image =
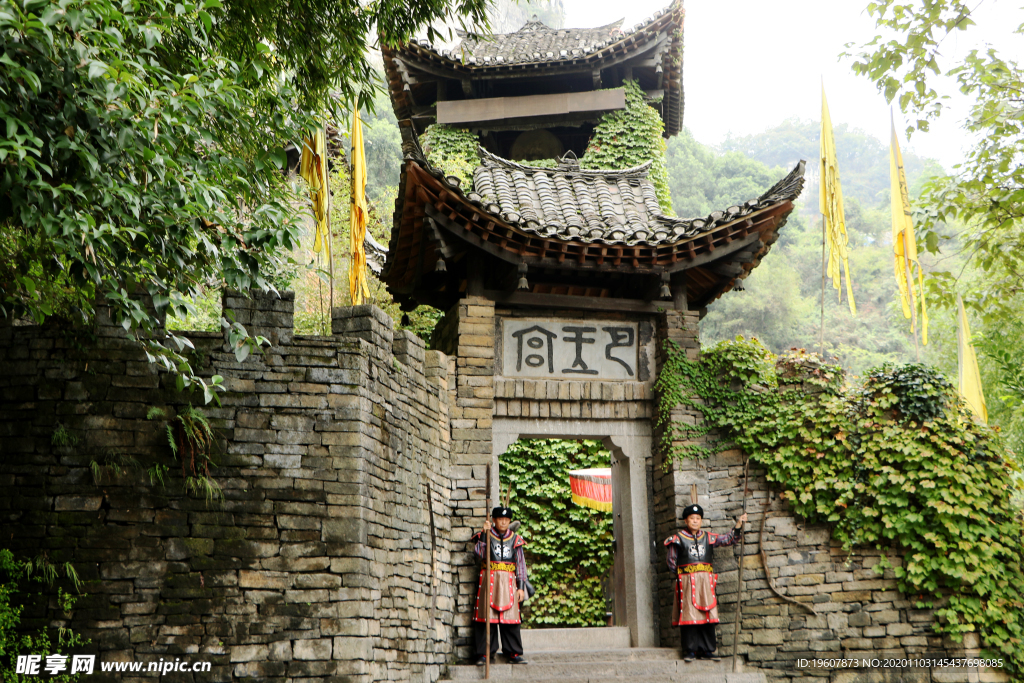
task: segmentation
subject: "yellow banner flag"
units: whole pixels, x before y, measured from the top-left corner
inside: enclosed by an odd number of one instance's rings
[[[983,393],[977,358],[971,340],[971,335],[969,325],[961,297],[958,294],[958,328],[957,332],[958,352],[958,379],[960,392],[977,417],[987,424],[987,409]]]
[[[894,123],[891,118],[890,176],[891,185],[892,236],[893,240],[895,273],[904,316],[912,319],[912,331],[916,337],[917,323],[917,303],[920,298],[922,344],[927,345],[928,318],[925,305],[923,283],[923,270],[920,265],[913,228],[909,196],[905,174]],[[913,272],[914,265],[917,269],[918,282],[915,287]]]
[[[364,245],[368,213],[365,196],[366,176],[366,161],[358,107],[353,113],[351,164],[351,200],[350,223],[350,243],[352,263],[349,275],[352,305],[362,304],[365,297],[370,295],[366,277],[366,257]]]
[[[326,256],[330,262],[330,210],[331,206],[327,167],[326,134],[324,129],[320,129],[311,137],[304,138],[300,164],[300,176],[306,180],[309,186],[314,218],[316,223],[313,251],[317,253],[326,248]]]
[[[846,230],[842,196],[832,125],[824,90],[822,86],[822,118],[820,140],[820,211],[823,216],[825,237],[828,254],[826,274],[832,279],[833,286],[839,293],[839,301],[842,295],[840,261],[846,276],[846,287],[849,306],[852,314],[856,315],[856,306],[853,294],[848,259],[848,235]]]

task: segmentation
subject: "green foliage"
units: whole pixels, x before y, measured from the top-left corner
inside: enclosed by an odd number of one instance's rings
[[[511,484],[511,505],[522,524],[518,532],[528,541],[525,548],[531,582],[538,592],[527,604],[528,610],[524,622],[524,626],[605,626],[607,608],[601,584],[609,573],[614,558],[612,544],[613,526],[612,515],[576,505],[572,501],[568,472],[574,469],[610,466],[611,455],[598,441],[520,440],[500,456],[502,496]]]
[[[954,167],[952,174],[939,176],[926,185],[915,211],[920,243],[932,254],[944,250],[960,257],[931,270],[929,300],[951,310],[958,292],[964,295],[965,304],[975,308],[994,331],[1021,318],[1016,301],[1024,271],[1021,255],[1024,217],[1024,166],[1019,162],[1024,138],[1024,109],[1020,105],[1020,94],[1024,86],[1024,71],[1016,61],[1002,58],[994,49],[970,50],[951,60],[940,49],[952,33],[969,30],[974,24],[972,6],[958,0],[899,2],[884,0],[868,4],[868,12],[887,36],[877,36],[853,56],[853,71],[869,78],[890,102],[898,98],[900,108],[911,122],[906,135],[918,130],[927,131],[931,122],[943,114],[948,96],[941,93],[941,83],[953,83],[972,103],[968,116],[963,120],[964,138],[971,141],[963,162]]]
[[[889,140],[881,140],[861,130],[842,123],[834,126],[833,130],[841,178],[844,201],[856,200],[862,207],[888,206],[890,186],[889,171]],[[738,153],[750,160],[787,172],[801,159],[808,160],[818,159],[820,140],[820,120],[804,120],[791,118],[764,132],[740,137],[729,136],[720,146],[721,154]],[[903,159],[911,196],[915,198],[926,180],[944,172],[934,160],[923,158],[904,148]],[[808,172],[807,185],[803,195],[804,202],[810,212],[817,213],[818,205],[817,177]],[[744,201],[753,197],[745,195]]]
[[[652,161],[649,176],[654,185],[659,204],[666,215],[674,215],[666,167],[664,125],[660,115],[647,102],[637,81],[627,81],[624,85],[626,97],[626,108],[603,115],[600,122],[595,128],[584,155],[580,160],[580,168],[599,169],[620,169],[634,167]]]
[[[183,315],[170,313],[166,316],[166,329],[171,330],[194,331],[206,331],[213,332],[220,331],[222,314],[221,307],[222,299],[221,290],[217,287],[202,286],[198,288],[191,299],[192,306]]]
[[[401,136],[388,94],[382,92],[375,101],[373,112],[364,112],[364,146],[367,162],[367,180],[366,193],[370,202],[375,202],[398,186],[403,157]],[[390,199],[393,207],[394,196]]]
[[[103,462],[94,459],[90,464],[90,468],[95,485],[100,485],[105,477],[110,482],[126,474],[131,470],[141,469],[141,465],[137,459],[130,455],[109,450],[104,457]]]
[[[168,420],[165,429],[168,443],[174,456],[181,464],[183,485],[186,492],[204,498],[208,505],[217,499],[223,499],[223,491],[220,485],[211,475],[210,469],[218,464],[214,461],[214,451],[217,445],[217,436],[205,413],[190,404],[177,412],[173,419]],[[168,468],[160,462],[147,470],[151,483],[164,485]],[[167,412],[161,408],[151,407],[147,413],[147,419],[167,419]]]
[[[670,375],[658,378],[664,400],[703,401],[707,425],[762,465],[793,511],[813,523],[828,523],[845,549],[867,544],[902,558],[894,570],[899,590],[919,607],[935,607],[936,630],[960,640],[965,632],[978,632],[989,654],[1006,659],[1008,672],[1019,680],[1024,670],[1024,548],[1021,510],[1014,506],[1019,470],[997,434],[975,422],[948,380],[926,365],[887,366],[872,371],[861,386],[843,387],[841,370],[801,351],[779,358],[773,373],[766,350],[755,343],[741,340],[707,350],[701,362],[687,362],[679,349],[668,346]],[[887,555],[876,571],[890,565]]]
[[[319,125],[335,101],[352,102],[357,95],[369,105],[377,78],[368,60],[369,36],[391,45],[402,43],[423,24],[464,15],[473,23],[485,23],[484,0],[383,0],[364,7],[357,2],[202,0],[174,3],[163,0],[1,0],[0,11],[0,169],[0,314],[41,321],[56,315],[79,322],[91,319],[95,300],[106,298],[115,320],[147,346],[151,359],[192,379],[195,375],[181,352],[186,343],[171,332],[166,339],[150,338],[157,319],[132,298],[135,293],[151,294],[157,313],[185,314],[200,287],[216,286],[272,291],[300,232],[292,185],[281,171],[286,161],[284,145]]]
[[[738,151],[729,151],[721,154],[697,142],[686,128],[667,142],[667,167],[668,181],[673,207],[680,216],[695,217],[704,217],[712,212],[743,203],[761,195],[788,171],[780,167],[770,168],[763,163]]]
[[[428,127],[421,137],[421,144],[429,162],[447,175],[459,177],[463,190],[467,190],[472,186],[474,169],[480,164],[478,137],[472,131],[439,124],[435,124]]]
[[[52,445],[60,447],[72,447],[77,445],[79,441],[79,437],[69,430],[62,423],[58,423],[55,428],[51,436],[51,441]]]
[[[703,362],[691,362],[679,348],[672,345],[654,386],[658,399],[656,426],[661,432],[661,448],[666,457],[666,464],[672,459],[704,459],[719,451],[713,446],[702,445],[703,438],[719,425],[740,425],[745,419],[755,419],[764,402],[774,394],[767,389],[776,387],[772,353],[755,339],[749,340],[738,337],[734,340],[722,342],[705,352]],[[673,410],[676,406],[684,406],[704,412],[705,419],[702,424],[692,425],[674,419]],[[726,370],[735,374],[734,381],[764,388],[763,392],[736,392],[730,382],[724,383],[719,379]]]
[[[39,586],[37,597],[44,597],[41,584],[48,588],[62,575],[78,588],[81,583],[74,568],[68,563],[58,566],[53,564],[44,556],[26,560],[18,560],[8,549],[0,549],[0,679],[14,683],[28,683],[38,678],[15,673],[18,654],[68,654],[71,649],[89,643],[79,635],[61,625],[54,629],[43,628],[35,632],[25,632],[25,627],[22,623],[23,604],[19,604],[18,598],[25,596],[32,586]],[[69,617],[77,599],[58,585],[56,597],[56,603],[65,618]],[[80,679],[82,675],[65,673],[48,679],[62,683],[71,683]],[[56,642],[52,639],[54,630],[56,634]]]

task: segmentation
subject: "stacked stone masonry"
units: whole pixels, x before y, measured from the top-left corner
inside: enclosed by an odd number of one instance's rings
[[[749,516],[743,547],[744,587],[739,597],[739,545],[715,550],[721,624],[718,629],[720,653],[732,655],[737,602],[743,602],[738,651],[749,669],[761,669],[773,680],[801,683],[824,680],[852,683],[894,682],[937,683],[997,682],[1009,680],[1001,671],[981,668],[884,669],[879,667],[826,667],[819,669],[800,663],[817,659],[896,660],[926,657],[979,658],[978,638],[972,633],[959,645],[934,633],[935,614],[929,609],[918,609],[898,591],[892,567],[879,574],[873,568],[881,561],[881,550],[858,548],[849,553],[832,540],[828,525],[806,525],[770,488],[762,468],[749,466],[746,495],[743,480],[745,456],[725,443],[725,449],[704,461],[671,462],[666,467],[659,452],[654,455],[662,479],[655,482],[657,527],[662,540],[684,524],[679,512],[690,502],[691,486],[695,486],[705,513],[705,528],[715,533],[727,533],[744,510]],[[668,573],[661,548],[659,586],[662,645],[680,646],[678,634],[670,625],[673,577]],[[675,406],[672,418],[695,426],[704,421],[699,411],[689,406]],[[762,519],[764,523],[763,547],[776,589],[805,608],[781,599],[772,591],[759,553]],[[818,392],[820,388],[796,378],[780,378],[781,391]],[[665,332],[695,359],[698,352],[672,331],[672,312],[665,317]],[[716,432],[701,438],[704,445],[724,446]],[[893,568],[901,565],[898,548],[885,554]],[[687,314],[683,330],[696,331],[697,317]]]
[[[38,327],[0,327],[0,481],[6,494],[0,502],[4,545],[20,556],[33,557],[43,550],[53,562],[71,561],[85,585],[69,625],[90,639],[101,661],[155,661],[161,657],[213,661],[209,681],[241,679],[323,681],[436,680],[452,654],[451,524],[453,503],[450,482],[461,474],[450,462],[449,360],[407,332],[393,332],[387,315],[369,306],[335,310],[332,337],[292,336],[292,296],[247,298],[228,292],[224,303],[252,333],[266,336],[274,345],[238,364],[220,334],[188,333],[196,348],[193,360],[207,376],[222,374],[227,389],[219,407],[205,407],[221,437],[214,478],[224,487],[224,501],[211,503],[181,493],[181,466],[173,460],[164,431],[166,418],[146,419],[151,408],[163,408],[170,418],[189,398],[201,404],[201,396],[181,394],[103,314],[92,340]],[[27,624],[61,623],[61,615],[34,603],[26,613]],[[145,469],[156,463],[171,465],[167,486],[151,485]],[[62,426],[78,443],[64,447],[51,444],[55,429]],[[428,510],[429,484],[436,526],[433,545]]]
[[[0,327],[0,483],[9,494],[0,500],[0,533],[14,553],[72,562],[86,583],[71,620],[35,602],[25,614],[30,625],[71,623],[105,660],[153,660],[167,656],[211,659],[215,668],[201,680],[435,681],[449,664],[469,654],[477,569],[468,541],[485,520],[487,467],[498,475],[492,431],[494,417],[652,421],[654,417],[653,375],[629,383],[502,378],[495,361],[500,320],[517,314],[480,297],[465,297],[438,325],[430,352],[413,334],[394,331],[386,314],[369,306],[335,310],[331,337],[301,337],[292,333],[292,297],[247,297],[228,292],[223,303],[250,332],[268,337],[273,346],[239,364],[220,333],[189,333],[201,375],[222,374],[227,390],[219,407],[206,408],[222,438],[214,476],[224,489],[224,501],[212,503],[181,493],[181,474],[168,449],[164,426],[188,400],[102,312],[92,338],[41,327]],[[916,609],[897,592],[892,574],[875,575],[878,551],[844,552],[831,542],[828,528],[806,526],[773,497],[762,472],[751,467],[740,653],[747,665],[780,680],[895,681],[901,672],[816,670],[797,666],[798,660],[819,657],[910,657],[923,653],[975,654],[976,641],[957,646],[933,635],[931,611]],[[678,631],[670,626],[672,583],[660,541],[682,526],[681,514],[695,486],[712,531],[725,533],[743,509],[742,454],[727,449],[708,460],[666,463],[656,447],[647,466],[650,533],[656,577],[656,624],[661,646],[678,646]],[[651,319],[655,373],[664,361],[664,341],[672,340],[694,360],[699,354],[697,313],[666,310]],[[737,555],[725,548],[716,557],[722,618],[720,651],[730,655],[738,584]],[[934,669],[902,676],[915,683],[1001,680],[995,671]],[[770,591],[757,551],[759,522],[767,512],[764,549],[778,589],[816,613],[781,600]],[[145,470],[156,462],[172,465],[168,486],[152,485]],[[697,425],[704,419],[692,406],[675,406],[671,418]],[[53,445],[59,427],[77,441],[72,445]],[[166,418],[146,419],[153,407],[165,409]],[[431,534],[428,487],[436,526]],[[562,310],[530,314],[571,315]]]

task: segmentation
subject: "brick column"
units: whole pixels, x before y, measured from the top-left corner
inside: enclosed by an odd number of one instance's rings
[[[481,297],[468,296],[449,312],[438,336],[448,342],[455,359],[455,380],[452,384],[455,393],[451,408],[454,518],[452,524],[453,566],[458,572],[458,590],[455,621],[457,657],[469,657],[472,640],[471,615],[477,583],[477,565],[469,541],[470,537],[481,528],[486,517],[486,465],[491,465],[494,490],[498,479],[497,459],[492,456],[492,419],[494,412],[495,315],[493,302]]]
[[[294,292],[286,291],[278,294],[253,291],[245,293],[232,290],[224,290],[222,297],[222,309],[226,318],[226,312],[230,310],[238,323],[244,326],[249,334],[264,336],[275,346],[290,344],[294,331]]]
[[[671,625],[675,577],[670,574],[665,563],[665,549],[662,541],[682,526],[681,511],[691,502],[691,485],[697,485],[699,501],[703,505],[707,503],[709,493],[706,468],[699,461],[690,460],[665,463],[666,455],[661,444],[663,431],[659,429],[655,434],[653,458],[654,524],[657,547],[656,561],[660,640],[663,647],[679,647],[679,630]],[[700,354],[699,331],[699,314],[695,311],[668,310],[660,315],[656,331],[657,347],[657,369],[659,373],[664,365],[667,355],[665,347],[667,341],[672,341],[686,352],[688,360],[698,360]],[[671,411],[672,421],[696,426],[704,421],[701,411],[685,405],[677,405]]]

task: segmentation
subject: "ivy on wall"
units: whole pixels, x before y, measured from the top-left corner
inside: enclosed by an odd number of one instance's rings
[[[637,81],[627,81],[624,85],[626,100],[626,108],[603,115],[600,122],[595,128],[585,154],[580,160],[581,168],[608,170],[630,168],[652,161],[649,177],[654,185],[659,204],[666,215],[674,215],[668,183],[663,121],[657,111],[649,105]],[[446,174],[461,178],[463,190],[472,186],[473,171],[480,162],[478,151],[478,138],[472,131],[436,124],[428,127],[419,139],[429,162]],[[553,168],[558,164],[554,159],[525,162],[532,167]]]
[[[610,572],[613,560],[613,514],[578,506],[572,502],[568,471],[576,469],[610,466],[611,456],[599,441],[520,440],[500,456],[500,481],[502,499],[511,484],[511,506],[521,524],[518,532],[528,541],[525,548],[530,580],[537,592],[524,609],[524,627],[559,627],[604,626],[607,622],[603,584]]]
[[[920,608],[935,607],[935,629],[959,642],[965,633],[978,632],[988,656],[1004,659],[1005,669],[1016,680],[1024,680],[1024,521],[1012,502],[1020,487],[1020,469],[995,432],[975,422],[952,385],[935,370],[920,364],[884,366],[871,371],[860,386],[844,386],[841,368],[820,363],[816,357],[800,351],[775,359],[760,343],[739,338],[705,350],[701,361],[688,361],[680,348],[667,345],[668,361],[658,381],[661,420],[670,412],[672,401],[701,407],[707,423],[699,428],[670,426],[676,437],[714,429],[765,468],[768,477],[794,512],[812,523],[828,523],[845,549],[868,544],[884,551],[878,572],[890,566],[884,553],[896,551],[903,561],[893,569],[899,590]],[[706,452],[685,449],[671,454],[676,457],[699,457]]]
[[[427,128],[420,138],[420,142],[426,156],[431,165],[448,175],[459,177],[463,191],[472,187],[473,172],[480,163],[478,150],[479,142],[477,135],[471,131],[435,123]]]
[[[668,182],[664,134],[664,124],[660,115],[645,99],[644,93],[636,81],[626,81],[624,85],[626,100],[626,108],[603,115],[600,123],[596,126],[580,164],[582,168],[613,170],[633,167],[652,161],[649,177],[654,185],[659,204],[666,215],[674,215]]]

